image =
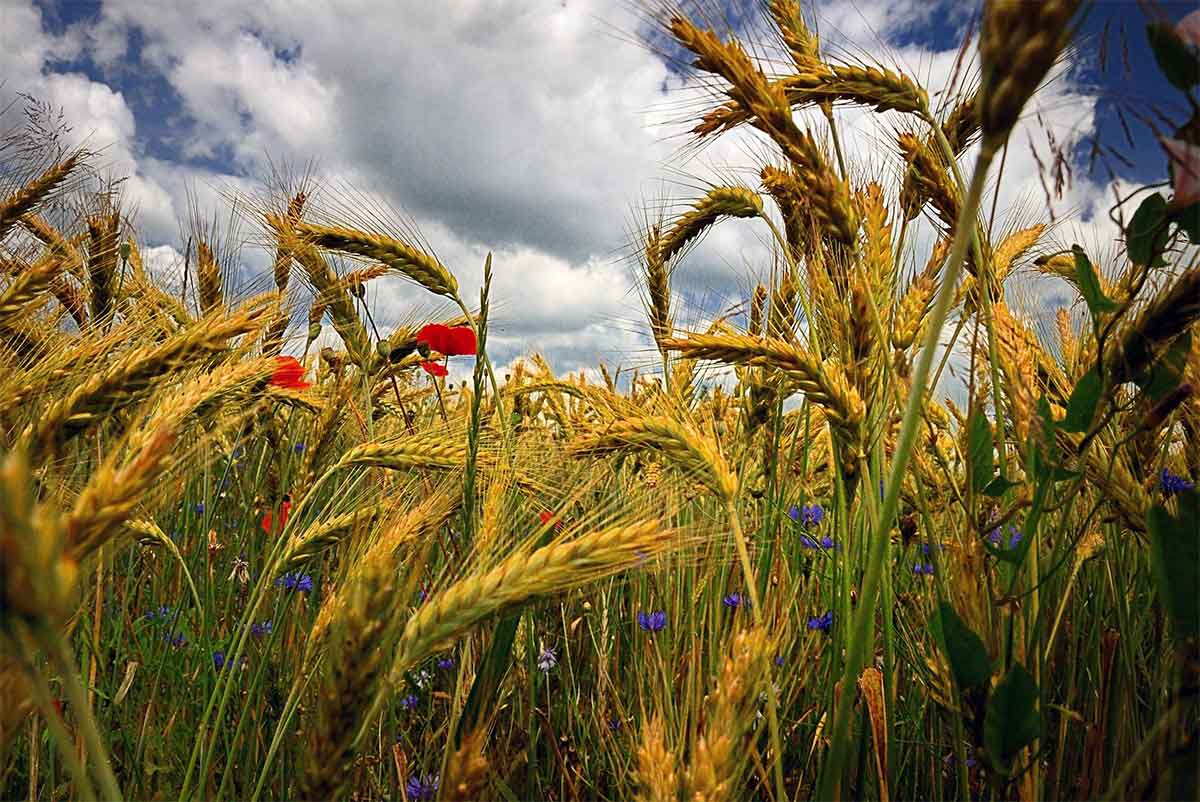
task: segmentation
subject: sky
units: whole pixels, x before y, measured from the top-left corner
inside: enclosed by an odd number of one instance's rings
[[[753,132],[738,131],[702,148],[689,147],[687,116],[706,107],[702,87],[675,46],[648,25],[645,7],[617,0],[407,0],[391,3],[215,0],[189,4],[149,0],[3,0],[0,4],[0,106],[23,92],[62,110],[74,139],[100,149],[102,169],[120,178],[148,262],[168,280],[177,281],[190,207],[206,219],[228,220],[228,197],[256,198],[270,169],[309,170],[317,180],[313,204],[354,224],[381,222],[394,231],[415,230],[459,279],[467,298],[477,293],[484,256],[494,253],[492,357],[500,366],[540,351],[558,372],[653,365],[630,236],[649,208],[681,209],[711,181],[735,179],[754,185],[759,164],[774,155]],[[997,223],[1009,229],[1042,218],[1048,205],[1059,222],[1048,243],[1062,248],[1078,241],[1103,260],[1116,235],[1108,214],[1115,190],[1166,179],[1165,160],[1146,121],[1186,118],[1186,107],[1158,75],[1145,42],[1146,7],[1137,2],[1097,0],[1084,21],[1073,53],[1029,110],[1014,137],[997,202]],[[915,75],[938,101],[954,74],[960,42],[975,28],[978,5],[957,0],[818,0],[805,8],[829,55],[850,61],[878,63]],[[733,221],[717,226],[672,274],[680,323],[696,327],[738,304],[770,269],[770,252],[761,222]],[[903,119],[847,108],[838,112],[855,178],[893,186],[901,163],[891,143]],[[368,297],[380,330],[449,310],[412,285],[391,278],[374,282]],[[237,291],[266,288],[270,257],[252,223],[226,233]],[[756,41],[754,53],[771,58],[755,0],[705,0],[709,18]],[[1071,183],[1049,199],[1037,163],[1050,164],[1052,144],[1068,155]],[[1030,280],[1025,294],[1035,314],[1069,301],[1065,288]],[[1159,2],[1151,12],[1176,21],[1194,4]],[[933,245],[928,225],[914,236],[913,264]]]

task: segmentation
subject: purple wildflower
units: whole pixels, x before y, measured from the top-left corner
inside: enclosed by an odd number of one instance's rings
[[[548,646],[543,648],[537,663],[538,668],[544,673],[549,673],[549,671],[556,667],[558,660],[556,652],[553,647]]]
[[[268,620],[257,624],[252,624],[250,628],[251,635],[257,638],[261,638],[272,633],[273,627],[272,621]]]
[[[305,447],[305,442],[299,442],[294,445],[294,451],[296,454],[300,454],[304,453]]]
[[[195,505],[196,514],[201,515],[205,512],[205,506],[203,502],[200,502]]]
[[[214,651],[212,657],[215,668],[219,671],[226,665],[226,656],[223,651],[217,650],[219,651]]]
[[[833,622],[833,615],[832,611],[828,611],[820,616],[809,618],[807,625],[808,629],[825,632],[829,631]]]
[[[640,612],[637,615],[637,621],[640,628],[651,633],[655,633],[660,631],[666,627],[667,619],[665,611],[655,611],[650,613]]]
[[[929,563],[917,563],[913,565],[913,573],[918,576],[923,575],[933,575],[935,570],[933,564]]]
[[[794,521],[801,523],[806,529],[820,524],[824,520],[825,513],[820,504],[805,504],[802,509],[794,505],[789,510],[789,517]]]
[[[722,601],[723,605],[727,608],[735,611],[738,609],[744,604],[748,603],[746,598],[736,591],[724,597]]]
[[[439,783],[438,777],[432,774],[422,775],[416,774],[409,777],[406,782],[405,789],[407,797],[410,802],[432,802],[435,798]]]
[[[1164,467],[1160,475],[1160,483],[1163,494],[1168,497],[1182,492],[1186,490],[1193,490],[1196,485],[1192,482],[1187,480],[1181,476],[1170,473],[1168,469]]]
[[[298,572],[287,572],[276,580],[275,585],[289,591],[298,591],[304,593],[308,593],[312,591],[313,587],[313,582],[311,576]]]
[[[186,639],[183,633],[176,633],[173,635],[170,633],[164,633],[163,638],[164,642],[174,647],[181,647],[186,645]]]
[[[409,694],[400,699],[399,703],[402,708],[410,710],[415,708],[419,703],[419,697],[414,694]]]
[[[444,657],[438,659],[436,664],[438,669],[446,671],[451,670],[455,667],[455,660],[451,657]]]
[[[774,657],[774,662],[777,667],[783,667],[785,663],[784,657],[782,655],[778,655]]]

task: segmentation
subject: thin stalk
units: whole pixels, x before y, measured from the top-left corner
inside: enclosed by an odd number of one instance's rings
[[[897,510],[901,486],[913,449],[924,403],[925,391],[939,335],[954,298],[954,290],[966,251],[974,232],[974,221],[994,151],[984,150],[980,152],[967,196],[963,205],[943,280],[930,319],[922,350],[912,378],[912,384],[880,515],[869,545],[870,553],[858,606],[853,621],[842,680],[843,694],[836,707],[832,732],[832,746],[822,772],[817,799],[833,799],[839,797],[841,780],[850,748],[848,730],[854,699],[853,689],[873,634],[874,617],[891,525]]]

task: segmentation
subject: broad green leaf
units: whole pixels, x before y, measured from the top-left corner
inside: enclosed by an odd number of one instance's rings
[[[1200,636],[1200,494],[1193,490],[1184,490],[1178,497],[1179,514],[1175,517],[1163,504],[1152,507],[1147,518],[1151,542],[1151,560],[1158,593],[1173,623],[1175,634],[1180,637]]]
[[[1160,69],[1168,81],[1179,90],[1186,92],[1200,82],[1200,58],[1188,46],[1169,23],[1157,22],[1147,26],[1147,33],[1150,45]]]
[[[1065,418],[1058,424],[1063,431],[1078,433],[1086,432],[1091,425],[1100,398],[1102,387],[1102,381],[1097,371],[1093,369],[1082,376],[1077,383],[1068,402]]]
[[[1161,255],[1168,235],[1167,216],[1167,203],[1161,194],[1155,193],[1144,200],[1134,214],[1125,231],[1126,244],[1128,256],[1135,264],[1155,267],[1163,265]]]
[[[985,647],[982,641],[960,618],[950,604],[942,602],[930,623],[932,628],[940,632],[950,666],[960,690],[985,686],[991,677],[991,664]]]
[[[1200,201],[1184,208],[1175,210],[1171,214],[1171,220],[1177,224],[1187,235],[1192,244],[1200,244]]]
[[[977,407],[972,413],[969,423],[968,442],[969,461],[972,466],[972,488],[977,492],[981,491],[992,481],[994,460],[993,451],[993,436],[990,423],[982,409]]]
[[[983,488],[983,493],[988,496],[994,498],[998,498],[1002,496],[1011,488],[1019,486],[1021,484],[1001,475],[996,477]]]
[[[989,698],[984,725],[984,744],[995,769],[1007,775],[1016,755],[1039,736],[1041,727],[1040,715],[1037,709],[1038,689],[1028,671],[1021,664],[1016,663],[992,692]]]
[[[1118,305],[1104,294],[1094,267],[1083,250],[1076,244],[1072,249],[1075,261],[1075,270],[1079,289],[1084,298],[1093,319],[1098,320],[1101,314],[1115,310]]]

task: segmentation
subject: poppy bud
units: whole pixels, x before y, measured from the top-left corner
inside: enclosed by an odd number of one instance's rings
[[[389,359],[391,349],[390,348],[386,341],[381,340],[377,342],[376,349],[378,354],[381,359],[385,360]]]
[[[308,331],[308,338],[309,342],[315,341],[316,338],[320,335],[322,328],[321,324],[318,322],[310,324]]]

